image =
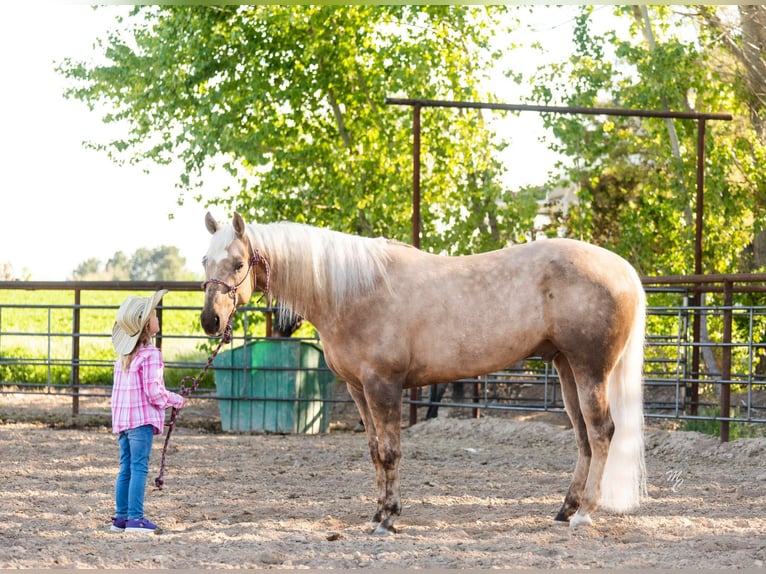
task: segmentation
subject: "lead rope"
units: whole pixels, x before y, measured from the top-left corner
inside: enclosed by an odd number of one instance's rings
[[[200,372],[196,377],[191,376],[187,376],[182,379],[180,383],[179,394],[185,398],[197,390],[204,376],[214,361],[219,352],[224,345],[230,343],[232,338],[232,321],[236,308],[235,306],[230,315],[222,337],[217,346]],[[167,424],[168,429],[166,435],[162,451],[159,474],[155,480],[155,485],[158,490],[162,490],[164,483],[164,474],[166,466],[166,456],[170,438],[176,421],[180,412],[178,408],[173,407],[169,421]],[[194,381],[190,388],[185,386],[187,381]]]
[[[218,284],[224,286],[234,301],[233,307],[228,319],[221,339],[205,365],[196,377],[186,376],[180,382],[179,394],[185,398],[197,391],[202,379],[214,361],[223,346],[231,342],[233,329],[233,317],[237,309],[236,300],[237,289],[259,262],[264,264],[266,279],[265,287],[262,293],[262,297],[268,297],[270,278],[270,267],[267,260],[261,256],[259,252],[255,250],[249,260],[248,271],[241,281],[234,286],[230,286],[221,280],[211,279],[206,281],[201,285],[204,290],[209,283]],[[168,428],[162,451],[159,474],[155,480],[155,485],[158,490],[162,490],[164,483],[164,474],[166,466],[166,457],[170,438],[176,421],[180,413],[179,409],[173,407],[170,418],[167,424]],[[253,291],[255,288],[256,279],[253,272]],[[192,385],[187,388],[185,383],[192,380]]]

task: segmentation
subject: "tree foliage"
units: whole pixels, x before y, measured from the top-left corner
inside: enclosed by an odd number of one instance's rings
[[[631,21],[629,37],[620,37],[616,32],[594,33],[590,7],[581,8],[574,33],[575,51],[568,60],[538,73],[535,101],[593,107],[733,113],[735,122],[707,122],[703,260],[703,273],[749,271],[756,266],[750,254],[755,235],[762,229],[763,193],[766,177],[763,171],[764,144],[748,119],[752,99],[748,97],[744,74],[732,77],[727,71],[736,69],[738,64],[710,27],[702,25],[689,13],[677,14],[670,5],[643,10],[638,7],[616,7],[616,14]],[[693,121],[604,117],[552,116],[545,118],[554,138],[552,144],[570,160],[561,168],[565,178],[576,187],[580,203],[554,225],[565,224],[568,234],[598,243],[622,253],[645,274],[684,274],[693,272],[697,124]]]
[[[23,268],[20,274],[15,271],[13,265],[8,261],[0,263],[0,281],[7,281],[30,280],[31,275],[27,268]]]
[[[189,280],[194,278],[194,274],[185,268],[185,258],[181,256],[177,247],[171,246],[162,246],[154,249],[144,248],[139,248],[130,257],[120,250],[104,264],[96,258],[90,258],[79,264],[72,274],[72,280],[107,280],[130,281],[162,281]]]
[[[202,186],[206,167],[222,166],[239,181],[239,189],[225,190],[212,202],[240,212],[252,221],[290,219],[366,235],[386,235],[407,241],[411,238],[412,110],[384,105],[386,96],[473,100],[490,98],[478,88],[495,55],[489,45],[503,7],[431,6],[241,6],[147,6],[133,8],[118,30],[101,42],[105,64],[64,61],[58,69],[72,81],[68,95],[94,107],[109,106],[105,121],[127,125],[126,137],[98,145],[116,158],[163,163],[182,161],[181,188],[187,192]],[[491,132],[478,111],[423,110],[422,247],[435,251],[466,252],[497,247],[522,237],[534,216],[534,200],[524,194],[516,196],[500,184],[502,169],[492,154]]]

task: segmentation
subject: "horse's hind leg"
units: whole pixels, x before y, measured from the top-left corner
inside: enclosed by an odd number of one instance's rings
[[[432,385],[429,392],[429,398],[430,404],[426,414],[426,419],[438,418],[438,409],[444,395],[447,388],[447,383],[440,384]]]
[[[569,363],[563,354],[558,354],[554,360],[554,364],[557,370],[561,384],[563,398],[565,407],[573,427],[578,448],[578,458],[573,477],[564,501],[554,520],[558,522],[567,523],[581,505],[582,498],[591,463],[591,450],[584,418],[581,412],[575,379]]]
[[[556,363],[560,373],[567,373],[561,378],[567,408],[573,421],[580,451],[580,455],[570,491],[559,515],[565,519],[570,517],[570,526],[591,523],[590,515],[597,507],[601,489],[601,484],[612,437],[615,429],[609,408],[607,393],[608,370],[604,369],[604,365],[590,365],[586,363],[573,364],[571,359],[558,359]],[[576,513],[570,513],[576,504]]]
[[[581,384],[578,390],[580,398],[580,407],[587,429],[587,434],[592,456],[590,466],[580,506],[569,524],[574,525],[591,523],[590,515],[597,507],[600,496],[602,480],[611,441],[615,428],[608,405],[606,380],[600,381],[594,378],[589,381],[597,381],[589,388]]]

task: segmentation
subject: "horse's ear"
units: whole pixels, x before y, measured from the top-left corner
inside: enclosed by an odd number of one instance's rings
[[[235,212],[233,219],[233,226],[237,236],[241,239],[244,235],[246,226],[243,219],[239,213]]]
[[[218,228],[218,224],[210,212],[207,212],[205,219],[206,228],[211,234],[215,234]]]

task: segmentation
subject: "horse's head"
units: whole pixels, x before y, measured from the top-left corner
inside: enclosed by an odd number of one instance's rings
[[[220,226],[208,212],[205,219],[207,229],[213,236],[207,253],[203,260],[206,278],[203,287],[205,291],[205,299],[201,317],[201,324],[206,333],[211,336],[220,336],[224,332],[229,318],[236,307],[247,303],[256,291],[268,292],[269,264],[262,254],[254,248],[242,217],[235,212],[232,225]]]

